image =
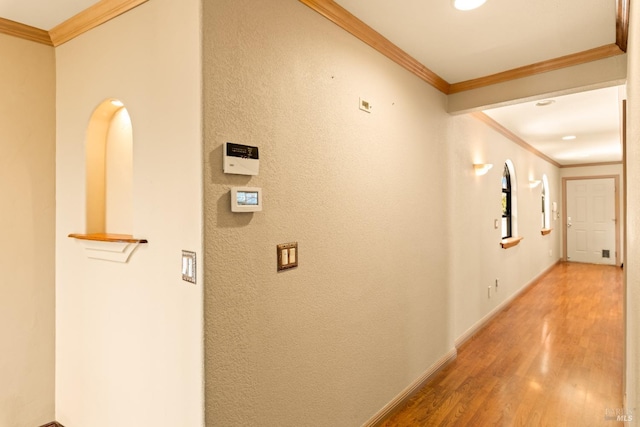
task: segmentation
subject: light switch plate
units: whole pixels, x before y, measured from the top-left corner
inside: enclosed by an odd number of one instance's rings
[[[298,242],[292,242],[294,243],[280,244],[277,245],[277,270],[279,271],[294,268],[298,266],[299,253],[298,252]]]
[[[196,284],[196,254],[195,252],[183,250],[182,253],[182,280],[192,283]]]

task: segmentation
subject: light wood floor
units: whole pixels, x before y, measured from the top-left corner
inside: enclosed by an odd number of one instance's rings
[[[561,263],[533,285],[460,348],[456,360],[441,371],[398,412],[386,421],[383,426],[566,426],[620,426],[624,423],[604,418],[614,410],[622,408],[622,365],[623,361],[622,268],[571,263]]]

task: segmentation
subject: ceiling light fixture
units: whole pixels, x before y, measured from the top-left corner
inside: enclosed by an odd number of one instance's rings
[[[555,101],[550,99],[546,99],[548,100],[542,100],[537,102],[535,105],[539,107],[547,106],[552,104],[556,102]]]
[[[572,140],[576,139],[576,136],[574,135],[566,135],[568,136],[564,136],[563,135],[562,140],[569,141],[567,140]]]
[[[487,0],[452,0],[453,2],[453,6],[457,9],[462,11],[466,11],[475,9],[483,5],[486,1]]]
[[[124,104],[120,101],[116,99],[112,100],[111,99],[111,104],[114,106],[118,107],[122,107]]]

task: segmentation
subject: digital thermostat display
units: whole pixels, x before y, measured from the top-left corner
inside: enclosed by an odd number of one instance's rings
[[[262,189],[255,187],[235,187],[231,189],[231,208],[232,212],[253,212],[262,210]]]
[[[236,199],[238,205],[243,206],[258,206],[258,192],[250,191],[238,191]]]

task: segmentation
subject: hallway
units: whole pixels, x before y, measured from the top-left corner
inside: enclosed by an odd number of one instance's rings
[[[400,410],[385,422],[382,426],[425,426],[446,425],[469,426],[611,426],[624,424],[615,421],[615,413],[622,408],[623,330],[623,270],[617,267],[570,263],[560,263],[516,299],[459,349],[457,359],[441,371]]]

